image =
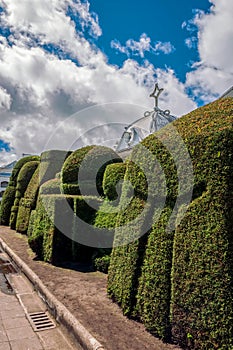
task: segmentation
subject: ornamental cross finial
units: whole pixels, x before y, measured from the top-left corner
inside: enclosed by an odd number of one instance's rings
[[[155,99],[155,106],[157,109],[158,105],[158,100],[159,96],[162,92],[164,90],[162,87],[160,90],[157,82],[155,85],[154,91],[150,94],[150,97],[154,97]]]

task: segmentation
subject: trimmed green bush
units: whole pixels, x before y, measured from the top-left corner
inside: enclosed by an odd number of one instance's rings
[[[124,163],[117,163],[115,164],[111,164],[107,166],[104,173],[103,182],[103,187],[104,195],[110,200],[116,200],[121,193],[121,189],[122,185],[120,185],[118,189],[118,194],[117,192],[117,188],[116,188],[120,181],[123,181],[126,169],[126,164]]]
[[[86,241],[90,242],[94,240],[98,242],[98,238],[93,237],[96,233],[93,225],[96,212],[101,202],[99,198],[89,197],[84,198],[80,196],[48,195],[40,195],[36,209],[37,214],[34,220],[34,227],[29,239],[29,243],[31,247],[37,254],[40,259],[54,264],[58,264],[67,261],[73,261],[90,262],[93,254],[96,248],[88,246],[79,242]],[[74,220],[74,213],[80,220]],[[85,223],[88,224],[86,228]],[[97,209],[93,208],[94,205]]]
[[[102,203],[101,199],[97,197],[91,197],[75,196],[74,201],[74,218],[72,234],[72,256],[75,261],[87,262],[91,262],[94,254],[98,253],[98,248],[104,246],[104,241],[109,238],[103,235],[102,231],[95,227],[95,218],[98,211]]]
[[[95,146],[86,146],[71,153],[64,163],[63,167],[61,172],[62,184],[78,184],[78,169],[87,153]]]
[[[27,233],[28,237],[32,237],[31,236],[33,232],[34,227],[37,214],[36,210],[32,210],[30,214],[30,217],[28,227]]]
[[[150,190],[152,170],[150,162],[143,154],[143,148],[136,146],[130,158],[138,161],[135,168],[128,160],[125,179],[130,180],[134,188],[134,197],[124,214],[120,213],[117,220],[122,226],[130,222],[130,216],[135,217],[140,213],[138,201],[142,207],[147,203],[152,206],[142,222],[134,226],[135,237],[140,233],[142,225],[151,221],[151,229],[148,233],[148,239],[145,235],[132,243],[113,249],[109,269],[108,292],[121,306],[124,313],[139,317],[153,334],[167,340],[172,336],[173,341],[186,349],[219,349],[226,350],[233,347],[233,239],[233,211],[232,207],[233,197],[233,107],[232,98],[219,100],[190,113],[174,122],[173,127],[177,130],[189,152],[193,166],[194,182],[193,201],[175,232],[172,230],[170,213],[173,212],[172,223],[176,219],[179,224],[179,214],[174,206],[178,195],[185,200],[189,185],[185,175],[187,168],[179,138],[171,133],[172,129],[169,125],[145,139],[142,143],[159,161],[162,171],[157,173],[155,183],[159,186],[163,183],[161,173],[165,174],[167,192],[163,212],[158,214],[155,202],[148,200],[149,193],[156,199],[156,187]],[[128,230],[116,227],[114,245],[123,244],[127,234],[134,234]],[[176,158],[181,171],[183,189],[178,187],[179,183],[175,162]],[[145,171],[140,171],[140,164],[147,164],[149,176],[144,176]]]
[[[206,191],[200,197],[195,199],[191,204],[188,211],[176,231],[175,236],[172,278],[172,302],[171,306],[172,328],[173,341],[184,347],[188,347],[192,349],[206,348],[211,349],[228,349],[233,348],[233,228],[232,204],[233,200],[233,182],[232,178],[233,170],[233,129],[231,124],[227,130],[222,124],[217,132],[213,133],[209,130],[198,138],[199,141],[194,150],[199,154],[196,164],[197,176],[202,179],[205,172]],[[225,117],[229,116],[229,104],[220,101],[216,107],[225,103],[224,115],[222,112],[221,118],[226,127]],[[208,163],[208,167],[204,169],[203,159]]]
[[[153,217],[155,208],[160,208],[160,212],[164,205],[169,206],[174,200],[176,193],[176,186],[172,189],[172,183],[176,184],[177,178],[174,162],[171,156],[159,139],[151,136],[150,140],[146,139],[144,145],[151,152],[145,152],[145,148],[139,145],[134,148],[129,160],[126,163],[127,166],[124,180],[128,181],[124,185],[122,190],[124,195],[124,188],[128,182],[132,184],[134,191],[133,198],[124,211],[119,212],[115,231],[114,248],[112,252],[108,276],[108,294],[121,306],[123,313],[132,316],[137,316],[136,303],[136,297],[139,284],[139,279],[141,275],[141,269],[148,237],[153,221]],[[156,163],[158,159],[160,163],[164,162],[166,165],[163,173]],[[164,186],[165,180],[167,184],[167,199]],[[143,159],[146,155],[146,161]]]
[[[71,240],[61,232],[71,232],[73,219],[73,208],[69,206],[73,204],[73,197],[54,195],[41,195],[37,204],[36,212],[36,216],[34,219],[34,227],[29,239],[29,243],[32,248],[40,259],[54,264],[58,264],[63,261],[72,260]],[[58,228],[54,225],[58,223]]]
[[[79,186],[78,184],[67,184],[61,183],[60,188],[60,192],[68,195],[80,195],[80,191]]]
[[[63,165],[66,159],[71,153],[71,152],[64,151],[60,150],[49,150],[51,151],[46,151],[41,154],[40,175],[40,185],[41,185],[45,182],[54,178],[55,178],[56,174],[61,171]]]
[[[91,195],[89,196],[98,195],[103,195],[102,183],[105,169],[108,164],[114,163],[122,161],[115,151],[107,147],[101,146],[87,146],[73,152],[67,159],[63,166],[62,171],[62,189],[64,193],[74,194]],[[73,189],[76,193],[70,193]],[[73,187],[71,186],[67,186],[68,185],[77,185]],[[79,184],[79,190],[76,186]]]
[[[39,189],[39,184],[40,164],[35,171],[30,181],[24,194],[24,197],[20,200],[17,218],[16,227],[16,231],[21,233],[26,234],[27,232],[29,221],[31,210],[34,210],[36,207],[37,198]]]
[[[12,204],[12,193],[14,192],[14,197],[16,194],[15,190],[16,192],[17,178],[19,173],[21,169],[27,162],[34,161],[38,161],[40,158],[37,156],[28,156],[19,160],[15,165],[12,172],[9,183],[8,188],[10,185],[10,190],[4,192],[3,199],[2,198],[3,204],[2,215],[0,211],[0,219],[2,223],[2,225],[9,225],[10,222],[11,210],[12,205],[14,205],[14,198]],[[17,194],[19,195],[19,191]],[[1,216],[3,217],[1,220]],[[9,194],[9,199],[8,197]],[[13,190],[14,187],[14,191]]]
[[[40,189],[40,193],[41,195],[44,194],[61,194],[60,189],[60,179],[55,178],[55,179],[48,180],[48,181],[41,185]]]
[[[11,212],[11,207],[12,207],[14,203],[15,194],[16,190],[15,187],[11,186],[8,186],[5,191],[1,202],[0,213],[0,221],[1,225],[3,225],[8,226],[9,224]]]
[[[9,185],[12,186],[16,187],[17,185],[17,178],[19,173],[21,169],[27,162],[34,161],[39,161],[40,159],[40,157],[38,156],[28,156],[21,158],[15,165],[12,172],[10,179]]]
[[[15,198],[14,205],[12,208],[10,220],[10,226],[13,230],[14,229],[16,228],[16,224],[18,212],[18,208],[20,201],[20,200],[23,196],[30,181],[33,175],[39,164],[39,161],[28,161],[28,162],[24,164],[18,174],[17,181]]]
[[[165,340],[169,340],[171,336],[170,321],[169,323],[171,295],[171,272],[172,262],[173,244],[174,232],[166,230],[170,216],[172,211],[171,208],[165,208],[162,214],[157,217],[155,212],[154,221],[155,223],[152,227],[146,248],[142,266],[142,272],[139,281],[137,297],[137,314],[147,329],[154,335]]]
[[[103,255],[105,256],[95,258],[94,262],[94,266],[96,269],[96,270],[104,273],[108,273],[108,269],[110,262],[110,255]]]

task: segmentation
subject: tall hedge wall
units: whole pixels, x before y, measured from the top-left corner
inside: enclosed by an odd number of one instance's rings
[[[0,221],[1,225],[9,226],[7,225],[9,225],[11,209],[14,203],[15,195],[16,190],[14,186],[8,186],[5,191],[1,202],[0,213]]]
[[[114,163],[122,161],[120,157],[111,149],[107,147],[99,146],[87,146],[73,152],[67,159],[63,166],[62,171],[61,177],[62,181],[62,189],[65,194],[80,194],[82,191],[82,195],[96,195],[96,188],[100,195],[103,195],[102,182],[105,169],[108,164]]]
[[[123,181],[126,169],[126,164],[124,163],[117,163],[113,164],[110,164],[106,167],[103,178],[103,192],[107,199],[112,200],[116,200],[121,194],[121,182]]]
[[[152,203],[150,212],[145,220],[149,221],[154,216],[150,231],[143,237],[127,245],[113,249],[110,265],[108,287],[109,293],[122,306],[123,312],[138,316],[153,334],[167,340],[171,337],[177,343],[185,349],[230,349],[233,345],[232,325],[233,309],[232,305],[233,297],[233,234],[232,230],[233,224],[232,206],[233,198],[233,158],[233,99],[229,98],[219,100],[192,112],[173,123],[189,152],[193,167],[194,183],[193,198],[189,208],[175,232],[169,229],[170,213],[175,211],[174,219],[179,217],[179,213],[174,205],[178,194],[181,190],[175,163],[164,146],[169,141],[174,147],[173,155],[182,151],[175,139],[170,141],[169,126],[165,127],[156,134],[149,136],[141,144],[155,154],[165,175],[167,191],[166,199],[162,213],[157,213],[156,205]],[[143,171],[136,167],[128,168],[132,162],[128,162],[125,179],[130,179],[134,186],[134,197],[124,215],[120,214],[117,221],[125,223],[129,214],[133,217],[139,210],[137,205],[133,206],[134,201],[143,201],[148,204],[146,186],[142,184]],[[186,165],[181,152],[179,168],[184,175],[187,170]],[[140,159],[141,147],[134,148],[131,160]],[[115,234],[115,245],[122,236],[117,228]],[[181,197],[185,198],[187,188],[185,183]],[[141,154],[142,161],[150,166],[147,159]],[[134,225],[135,232],[140,232],[140,225]],[[161,179],[158,175],[157,183],[161,184]],[[161,144],[157,143],[157,138],[161,140]],[[150,177],[147,186],[151,183]]]
[[[124,313],[130,316],[137,316],[136,303],[136,298],[145,250],[149,233],[152,225],[152,220],[156,206],[160,212],[166,199],[166,205],[169,206],[174,200],[177,188],[177,178],[175,170],[175,165],[169,153],[160,141],[154,137],[145,141],[144,146],[139,145],[135,147],[127,163],[127,167],[124,180],[130,182],[134,190],[134,196],[126,210],[119,213],[117,220],[117,227],[115,231],[114,249],[112,253],[109,270],[108,285],[108,292],[121,306]],[[165,163],[164,174],[156,163],[156,158]],[[165,188],[160,184],[166,181],[168,189],[167,192],[167,199]],[[125,237],[126,237],[132,242],[123,246]],[[145,152],[145,144],[150,153]],[[124,193],[124,184],[122,190]],[[146,163],[144,158],[146,155]]]
[[[198,140],[198,144],[193,152],[198,154],[198,158],[195,157],[197,174],[200,180],[205,176],[206,188],[201,197],[195,199],[190,206],[187,213],[176,231],[175,236],[172,281],[172,299],[171,312],[173,340],[182,346],[194,349],[204,348],[213,349],[229,349],[233,347],[233,224],[232,206],[233,196],[233,128],[232,103],[228,100],[215,103],[217,114],[222,121],[218,130],[206,130]]]
[[[28,161],[28,162],[24,164],[18,174],[16,187],[16,191],[14,204],[11,211],[10,222],[10,226],[13,230],[14,229],[16,228],[16,224],[20,200],[23,196],[32,177],[35,171],[39,164],[39,161]]]
[[[48,150],[50,151],[46,151],[41,154],[40,175],[40,185],[49,180],[55,178],[56,174],[61,171],[61,169],[66,159],[71,153],[71,152],[64,151],[60,150]]]
[[[24,165],[25,164],[30,161],[39,161],[40,159],[40,157],[38,156],[27,156],[22,158],[15,164],[15,165],[12,172],[10,179],[9,185],[12,186],[16,187],[17,183],[17,178],[19,173],[21,169]]]
[[[96,248],[78,242],[88,241],[88,235],[93,235],[97,233],[94,227],[94,220],[98,207],[101,203],[100,199],[93,197],[87,197],[67,195],[53,195],[40,195],[36,208],[36,212],[30,220],[29,241],[30,246],[37,254],[39,258],[50,263],[57,264],[66,261],[83,261],[90,262],[93,254]],[[90,225],[84,228],[82,221]],[[81,221],[73,220],[76,215]],[[94,240],[90,237],[90,241]],[[33,230],[31,228],[33,224]],[[96,240],[98,241],[98,236]]]
[[[12,172],[9,183],[8,187],[10,186],[9,190],[4,192],[2,200],[2,208],[0,212],[0,221],[2,225],[9,225],[10,221],[11,211],[11,207],[14,205],[13,192],[15,197],[16,193],[17,178],[19,173],[21,169],[27,162],[33,161],[37,161],[41,158],[38,156],[26,156],[28,157],[21,158],[15,165]]]
[[[39,165],[35,171],[30,181],[24,194],[24,197],[20,200],[17,218],[16,225],[16,231],[22,233],[27,233],[27,232],[29,221],[31,211],[35,209],[39,188],[40,167],[40,163]]]

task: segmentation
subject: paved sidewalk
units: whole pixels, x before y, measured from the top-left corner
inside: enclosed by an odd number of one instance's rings
[[[45,349],[36,334],[33,330],[29,322],[25,316],[25,313],[22,306],[20,304],[15,295],[7,295],[0,292],[0,350],[40,350]]]
[[[72,342],[63,331],[59,325],[48,315],[49,318],[54,327],[50,329],[48,328],[43,330],[35,331],[35,326],[31,320],[31,324],[26,316],[30,317],[31,314],[40,312],[47,315],[47,309],[45,304],[41,300],[26,277],[19,273],[10,273],[6,275],[9,282],[9,287],[13,286],[13,291],[4,287],[4,283],[0,283],[0,350],[77,350],[77,349],[81,350],[82,348]],[[5,255],[4,260],[8,257],[4,253],[0,253],[1,257]]]

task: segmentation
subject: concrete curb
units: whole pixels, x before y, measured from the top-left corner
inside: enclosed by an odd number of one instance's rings
[[[0,237],[0,245],[2,249],[6,252],[17,266],[26,276],[30,280],[33,285],[35,289],[46,304],[53,315],[59,324],[60,323],[67,328],[68,332],[72,332],[75,338],[82,347],[87,350],[105,350],[103,346],[90,334],[87,330],[70,312],[62,303],[58,301],[55,297],[47,288],[36,274],[29,268],[27,264],[22,261],[7,245]]]

